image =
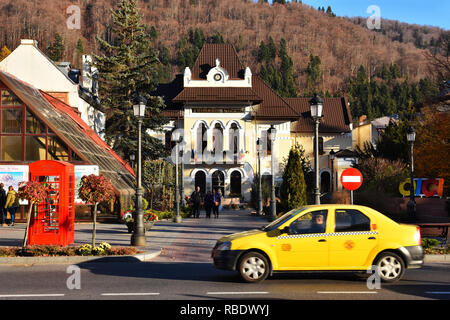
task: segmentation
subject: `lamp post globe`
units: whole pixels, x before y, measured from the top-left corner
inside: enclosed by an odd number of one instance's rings
[[[319,132],[319,127],[322,116],[323,108],[323,99],[321,98],[315,93],[313,97],[309,102],[311,111],[311,116],[314,121],[315,125],[314,138],[314,146],[315,180],[314,192],[315,202],[316,205],[320,204],[319,178],[319,156],[318,152],[319,146],[318,138]]]
[[[133,111],[134,115],[137,119],[138,123],[138,140],[137,173],[137,178],[136,197],[134,221],[133,232],[131,238],[131,245],[136,246],[145,246],[146,242],[144,224],[144,215],[142,201],[143,192],[142,189],[142,122],[145,115],[145,111],[147,100],[141,95],[139,95],[134,98],[133,103]]]

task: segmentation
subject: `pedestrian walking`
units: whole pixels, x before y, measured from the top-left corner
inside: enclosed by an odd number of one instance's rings
[[[193,217],[195,218],[199,218],[200,214],[200,209],[202,200],[202,196],[200,192],[200,188],[201,187],[197,186],[195,191],[193,192],[191,196],[191,200],[193,208]]]
[[[221,204],[221,198],[220,196],[214,188],[213,190],[213,195],[212,193],[213,203],[213,211],[215,218],[219,218],[219,207]]]
[[[15,220],[15,215],[19,207],[19,199],[17,193],[14,189],[13,186],[10,186],[7,195],[6,202],[4,206],[4,207],[9,213],[11,217],[10,224],[8,225],[13,226],[14,226]]]
[[[204,205],[206,213],[206,218],[210,218],[211,216],[211,211],[214,205],[213,197],[210,191],[209,190],[205,196],[204,201]]]
[[[4,188],[4,184],[2,183],[0,183],[0,220],[1,226],[7,226],[5,222],[6,218],[6,211],[5,207],[7,195],[6,196],[6,192]]]

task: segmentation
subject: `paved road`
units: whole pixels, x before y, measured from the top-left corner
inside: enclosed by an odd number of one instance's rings
[[[233,272],[217,270],[211,264],[210,252],[217,239],[227,234],[259,227],[267,222],[262,218],[252,217],[246,212],[228,211],[218,219],[187,219],[181,224],[159,221],[147,235],[148,248],[163,248],[162,254],[151,262],[139,263],[85,263],[78,265],[80,274],[80,289],[74,288],[76,283],[73,277],[77,272],[69,269],[67,265],[0,266],[0,299],[81,299],[86,300],[101,299],[197,300],[236,299],[291,299],[300,300],[335,299],[354,300],[439,299],[450,300],[450,264],[431,263],[419,270],[408,270],[403,280],[395,284],[382,284],[381,289],[369,290],[365,279],[354,275],[337,273],[317,274],[277,275],[260,284],[246,284]],[[107,241],[116,245],[128,245],[129,236],[124,225],[99,226],[98,241]],[[77,226],[76,242],[85,243],[90,237],[90,225]]]

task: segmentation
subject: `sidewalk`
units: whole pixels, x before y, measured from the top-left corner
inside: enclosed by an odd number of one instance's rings
[[[151,230],[146,233],[147,245],[138,249],[148,254],[138,256],[139,260],[171,261],[210,262],[211,251],[217,240],[222,236],[251,229],[258,228],[268,223],[265,217],[256,217],[250,215],[251,210],[224,210],[218,219],[212,218],[206,220],[204,211],[201,212],[200,219],[188,218],[177,224],[171,221],[157,221]],[[130,246],[131,236],[128,232],[125,224],[109,224],[97,223],[96,243],[107,242],[113,246]],[[25,224],[17,224],[12,227],[0,227],[0,246],[22,246],[25,229]],[[76,223],[73,247],[92,242],[92,223]],[[84,257],[38,258],[33,257],[21,258],[16,259],[18,264],[22,259],[28,263],[42,263],[43,259],[49,262],[50,258],[56,263],[71,263],[69,261],[87,260],[98,259],[99,257],[88,258]],[[6,259],[13,263],[13,258],[0,258],[0,264],[5,263]],[[105,257],[100,260],[108,261]]]

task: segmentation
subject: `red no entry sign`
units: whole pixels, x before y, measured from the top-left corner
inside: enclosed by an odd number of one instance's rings
[[[360,171],[354,168],[349,168],[345,170],[344,170],[342,174],[341,175],[341,183],[344,188],[351,191],[356,190],[362,185],[363,179],[362,175]]]

